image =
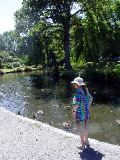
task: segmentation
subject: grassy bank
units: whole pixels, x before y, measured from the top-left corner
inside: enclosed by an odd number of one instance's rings
[[[8,69],[0,69],[0,73],[1,75],[4,74],[12,73],[25,72],[38,70],[38,68],[36,68],[33,66],[28,66],[24,67],[19,68],[21,67],[18,68]]]
[[[53,72],[55,76],[56,75],[61,74],[59,75],[63,78],[71,78],[79,75],[84,78],[88,81],[96,82],[101,83],[115,82],[119,83],[120,81],[120,62],[118,61],[114,62],[101,62],[97,63],[89,62],[82,64],[84,65],[77,66],[73,66],[73,69],[69,71],[68,70],[62,69],[59,68],[59,73],[56,73],[56,69],[55,71],[51,69],[50,68],[50,72]],[[1,76],[3,74],[11,73],[26,72],[30,71],[41,70],[43,69],[42,66],[38,66],[37,68],[34,66],[27,66],[23,67],[19,67],[11,69],[1,69],[0,72]]]

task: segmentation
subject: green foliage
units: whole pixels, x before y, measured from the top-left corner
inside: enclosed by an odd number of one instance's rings
[[[71,35],[71,57],[77,61],[82,55],[83,57],[83,49],[84,51],[83,42],[83,36],[84,30],[83,28],[81,19],[77,17],[74,17],[73,22],[74,25],[72,26],[70,31]]]
[[[5,50],[8,52],[11,52],[12,54],[12,52],[16,53],[16,49],[17,41],[15,34],[15,32],[14,31],[10,31],[8,32],[4,32],[2,36],[3,41],[5,46]]]
[[[0,60],[1,64],[1,68],[5,68],[8,69],[6,68],[10,69],[14,68],[19,67],[22,65],[24,66],[27,62],[28,58],[27,54],[26,56],[20,56],[19,54],[19,56],[12,52],[12,54],[10,51],[10,53],[6,51],[0,51],[0,55],[1,61]]]
[[[115,65],[115,66],[113,70],[118,77],[120,78],[120,64],[119,64]]]
[[[42,65],[38,65],[37,68],[37,70],[42,70],[43,69]]]
[[[25,73],[26,72],[32,71],[32,67],[28,66],[27,65],[24,69]]]
[[[104,76],[106,76],[110,75],[114,77],[117,76],[118,78],[120,69],[119,67],[120,65],[119,66],[118,62],[114,62],[110,61],[106,63],[104,62],[101,63],[101,67],[99,62],[99,65],[96,67],[100,69],[97,71],[100,71],[106,75]]]
[[[94,63],[92,62],[87,62],[86,64],[86,68],[94,68]]]
[[[19,67],[15,69],[15,72],[23,72],[23,69]]]
[[[3,37],[0,33],[0,50],[5,50],[5,44],[3,38]]]
[[[12,64],[12,68],[16,68],[21,66],[22,65],[18,62],[13,62]]]
[[[0,68],[0,75],[3,75],[4,73]]]
[[[93,69],[98,62],[99,58],[108,59],[112,57],[115,57],[120,55],[120,4],[119,0],[114,1],[112,0],[107,1],[103,0],[85,0],[65,0],[67,1],[59,0],[61,1],[47,0],[42,1],[34,0],[23,0],[22,8],[15,13],[16,29],[15,31],[7,32],[0,36],[0,48],[3,52],[6,49],[10,53],[14,53],[19,59],[14,57],[13,55],[9,56],[6,56],[5,61],[9,63],[15,62],[19,62],[23,65],[31,65],[35,64],[36,66],[40,63],[43,67],[45,64],[50,65],[51,57],[54,57],[56,62],[59,62],[64,59],[65,63],[65,67],[69,68],[72,63],[73,68],[81,68],[85,67],[86,69],[90,68]],[[102,66],[99,71],[104,72],[104,74],[112,73],[113,69],[108,67],[104,70]],[[75,13],[72,13],[72,8],[76,2],[77,5]],[[118,73],[118,69],[114,68],[114,73],[117,74]],[[88,64],[85,62],[92,62],[95,64]],[[81,61],[78,60],[81,59]]]
[[[105,82],[109,82],[115,80],[119,81],[120,75],[120,66],[119,62],[109,61],[108,62],[102,61],[104,62],[100,62],[93,65],[90,64],[90,67],[89,65],[86,67],[85,68],[83,75],[85,78],[90,80],[91,81],[102,82],[100,83],[107,81]]]
[[[12,69],[13,68],[11,63],[3,63],[2,66],[2,68],[7,69]]]
[[[5,51],[0,51],[0,57],[3,61],[8,59],[9,55],[9,53]]]
[[[31,64],[29,62],[29,56],[27,55],[23,55],[19,57],[19,61],[22,66]]]
[[[73,62],[72,61],[72,65],[74,69],[81,69],[85,68],[86,64],[85,66],[85,62],[82,58],[80,59],[76,62],[77,61]]]

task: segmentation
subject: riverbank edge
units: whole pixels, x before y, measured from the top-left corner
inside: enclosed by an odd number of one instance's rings
[[[32,68],[31,66],[26,66],[29,67],[30,67],[30,69],[32,70],[28,71],[24,71],[24,68],[20,68],[20,70],[17,70],[17,68],[11,69],[0,69],[1,70],[1,74],[0,75],[8,74],[13,73],[13,74],[16,73],[29,72],[40,70],[36,68]]]
[[[114,82],[115,80],[118,85],[120,82],[120,74],[117,74],[113,72],[105,72],[104,74],[104,71],[99,70],[100,67],[96,68],[87,68],[83,69],[82,67],[80,70],[80,68],[68,70],[64,69],[65,70],[59,70],[58,74],[55,70],[55,73],[54,70],[50,71],[52,75],[56,75],[61,77],[62,78],[68,79],[75,78],[75,77],[80,75],[81,76],[87,81],[94,83],[106,84],[110,84]],[[9,69],[0,69],[0,74],[1,76],[5,74],[7,74],[14,73],[12,74],[19,73],[27,72],[40,71],[44,71],[44,69],[37,67],[39,68],[33,68],[30,66],[26,66],[31,68],[28,70],[24,70],[23,68]]]
[[[3,160],[3,159],[8,160],[25,160],[29,159],[34,160],[54,160],[52,159],[61,160],[79,160],[83,158],[83,156],[91,157],[91,160],[95,159],[96,160],[102,158],[106,160],[116,160],[120,159],[120,146],[110,144],[92,139],[90,139],[91,148],[89,149],[90,150],[86,149],[82,152],[76,147],[80,145],[79,138],[79,136],[53,127],[47,124],[40,122],[24,117],[22,117],[11,112],[1,107],[0,108],[0,122],[1,120],[0,127],[0,159]]]

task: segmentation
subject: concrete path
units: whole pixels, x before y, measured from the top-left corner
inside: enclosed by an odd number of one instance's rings
[[[90,139],[91,146],[92,147],[81,152],[77,147],[78,145],[79,147],[79,136],[57,129],[46,124],[25,118],[14,114],[0,107],[0,160],[102,160],[100,159],[107,160],[120,160],[120,146],[110,144],[97,141],[97,140]]]

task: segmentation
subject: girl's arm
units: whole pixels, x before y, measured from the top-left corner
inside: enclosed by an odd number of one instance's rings
[[[72,116],[75,118],[77,108],[79,107],[79,102],[76,94],[73,98],[72,105],[73,105],[72,110]]]

